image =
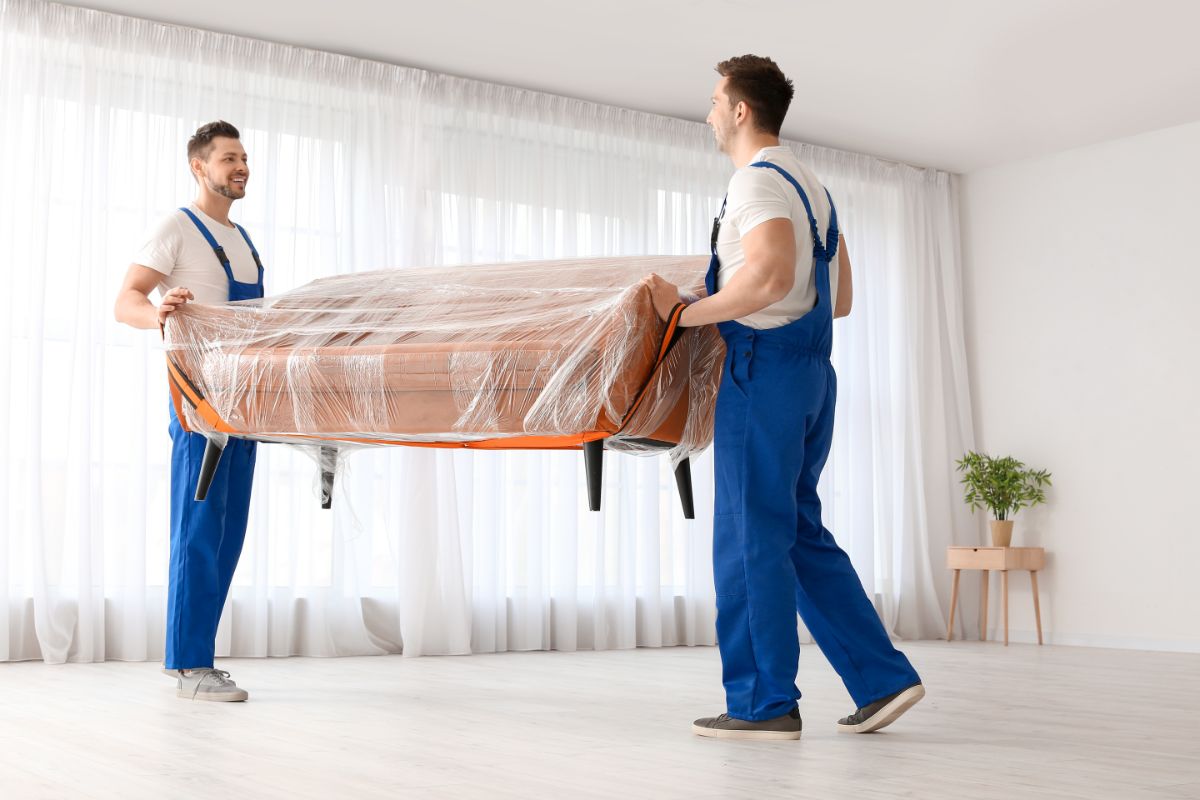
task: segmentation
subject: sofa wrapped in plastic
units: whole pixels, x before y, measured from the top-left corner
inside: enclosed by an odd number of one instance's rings
[[[188,304],[170,316],[165,330],[169,378],[177,415],[184,427],[209,438],[196,496],[203,500],[228,436],[310,447],[321,464],[323,504],[327,508],[338,456],[357,446],[390,445],[492,449],[583,449],[592,510],[599,509],[603,450],[670,452],[686,516],[692,517],[689,458],[711,442],[715,401],[725,346],[713,327],[679,328],[679,308],[665,325],[656,313],[644,277],[652,271],[694,293],[702,289],[706,257],[621,257],[376,271],[320,279],[278,296],[217,306]]]

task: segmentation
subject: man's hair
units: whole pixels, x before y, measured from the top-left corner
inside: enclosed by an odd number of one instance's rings
[[[784,119],[794,94],[793,84],[771,58],[748,54],[731,58],[716,65],[716,72],[728,79],[726,90],[732,104],[744,102],[751,108],[756,126],[762,132],[778,136]]]
[[[188,141],[187,152],[189,164],[192,158],[199,158],[205,161],[211,153],[213,146],[213,138],[224,137],[235,139],[240,139],[239,131],[231,124],[223,120],[219,120],[200,126]]]

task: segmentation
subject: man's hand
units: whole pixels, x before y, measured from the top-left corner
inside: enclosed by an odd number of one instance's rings
[[[157,308],[158,321],[160,326],[164,325],[169,315],[190,300],[194,300],[194,295],[185,287],[177,287],[170,290],[163,296],[161,304]]]
[[[179,307],[195,297],[186,287],[178,287],[165,293],[161,307],[156,305],[148,298],[163,278],[162,273],[143,265],[130,264],[114,305],[114,315],[117,321],[139,329],[159,329],[163,327],[168,316]]]
[[[653,273],[642,281],[651,288],[652,296],[655,309],[660,319],[665,322],[668,318],[672,309],[681,302],[678,287]]]

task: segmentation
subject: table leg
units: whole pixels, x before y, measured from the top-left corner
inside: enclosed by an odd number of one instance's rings
[[[1002,602],[1003,616],[1004,638],[1004,645],[1008,646],[1009,642],[1008,627],[1008,570],[1002,570]]]
[[[955,610],[958,597],[960,577],[961,570],[956,569],[953,576],[951,604],[949,614],[949,619],[947,631],[947,642],[951,641],[953,632]]]
[[[988,594],[989,596],[988,585],[989,571],[985,569],[981,571],[982,575],[982,581],[981,585],[982,589],[981,612],[982,616],[980,632],[980,640],[984,642],[987,638]]]
[[[1039,645],[1043,645],[1043,637],[1040,616],[1040,611],[1037,579],[1036,570],[1030,570],[1032,592]]]

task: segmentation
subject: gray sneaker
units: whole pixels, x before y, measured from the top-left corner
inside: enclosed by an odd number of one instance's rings
[[[177,682],[177,697],[195,700],[229,702],[240,702],[248,699],[248,692],[237,687],[227,671],[210,668],[202,669],[176,670]]]
[[[921,682],[883,698],[858,709],[852,714],[838,721],[838,732],[853,733],[869,733],[886,727],[925,696],[925,690]]]
[[[802,722],[798,709],[793,709],[788,714],[764,721],[749,721],[732,718],[727,713],[711,718],[700,718],[693,723],[692,729],[695,734],[706,737],[736,739],[773,740],[792,740],[801,738]]]

